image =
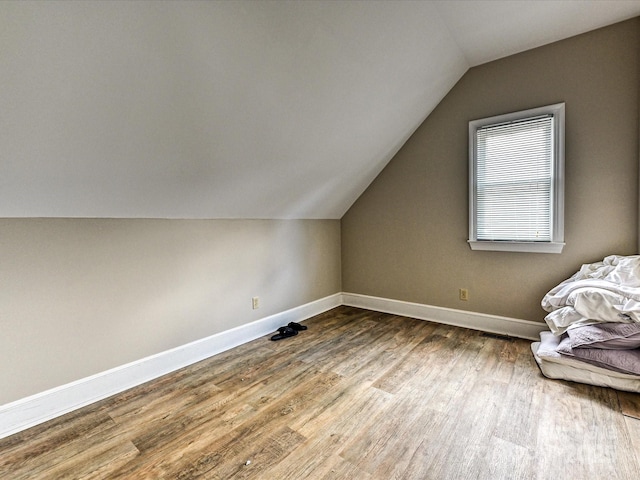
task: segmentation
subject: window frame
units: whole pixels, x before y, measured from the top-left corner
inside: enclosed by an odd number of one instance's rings
[[[468,242],[472,250],[521,252],[534,253],[561,253],[564,246],[564,174],[565,128],[565,102],[469,121],[469,238]],[[553,115],[554,119],[553,126],[552,173],[551,192],[551,241],[480,240],[477,239],[477,211],[476,204],[477,182],[477,137],[476,133],[479,128],[495,124],[521,121],[543,115]]]

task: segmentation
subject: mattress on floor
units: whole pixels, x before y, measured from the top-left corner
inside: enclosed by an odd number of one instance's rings
[[[638,376],[616,372],[603,368],[565,356],[559,354],[539,356],[538,351],[542,342],[534,342],[531,346],[534,357],[540,368],[544,376],[549,378],[566,380],[598,386],[614,388],[615,389],[633,392],[640,392],[640,377]]]

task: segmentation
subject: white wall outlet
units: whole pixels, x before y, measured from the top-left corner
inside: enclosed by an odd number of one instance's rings
[[[459,288],[459,299],[463,301],[468,301],[469,299],[469,294],[468,289],[461,288],[460,290]]]
[[[254,309],[258,309],[259,307],[259,297],[252,297],[252,308]]]

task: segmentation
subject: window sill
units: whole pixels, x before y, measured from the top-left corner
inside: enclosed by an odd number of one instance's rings
[[[558,254],[562,252],[565,243],[557,242],[521,242],[499,241],[481,241],[469,240],[468,242],[472,250],[493,251],[521,252],[534,253],[551,253]]]

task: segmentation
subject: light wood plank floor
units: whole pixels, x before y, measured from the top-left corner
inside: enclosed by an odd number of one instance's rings
[[[263,338],[0,441],[0,478],[17,479],[98,478],[121,479],[197,478],[310,479],[640,479],[640,418],[640,395],[543,378],[533,359],[528,341],[496,338],[474,331],[342,306],[304,322],[310,328],[297,336],[276,343]]]

